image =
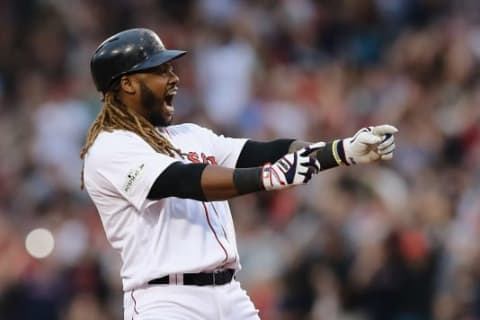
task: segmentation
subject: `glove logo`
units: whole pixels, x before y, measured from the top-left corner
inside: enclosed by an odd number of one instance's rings
[[[262,176],[263,184],[266,190],[281,189],[295,185],[304,184],[308,182],[311,178],[313,173],[318,172],[320,168],[319,162],[310,156],[311,153],[316,151],[320,146],[316,146],[315,148],[308,147],[286,155],[273,164],[267,163],[262,170]]]

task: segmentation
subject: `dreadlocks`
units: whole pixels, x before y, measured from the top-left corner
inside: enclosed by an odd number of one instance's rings
[[[87,134],[86,141],[80,153],[80,158],[83,159],[91,146],[101,131],[111,132],[118,129],[131,131],[137,134],[145,140],[155,151],[172,156],[176,154],[182,156],[181,150],[175,147],[166,139],[165,139],[153,125],[143,117],[130,110],[121,102],[116,93],[120,90],[118,84],[114,89],[106,93],[103,100],[103,105],[102,109],[91,126]],[[83,167],[81,177],[81,190],[84,186]]]

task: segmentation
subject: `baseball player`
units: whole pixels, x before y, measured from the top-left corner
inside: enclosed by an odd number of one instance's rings
[[[232,320],[259,319],[258,313],[247,294],[235,279],[235,274],[240,268],[233,223],[227,199],[240,195],[265,190],[277,190],[307,183],[314,174],[333,167],[391,159],[395,147],[393,134],[398,131],[393,126],[385,125],[361,129],[351,138],[311,144],[291,139],[281,139],[265,142],[226,137],[194,124],[171,125],[174,114],[173,100],[178,89],[179,79],[169,62],[184,55],[185,51],[167,50],[154,32],[147,29],[128,29],[112,36],[99,45],[91,60],[91,71],[96,87],[103,95],[103,107],[89,130],[81,155],[84,160],[82,183],[97,208],[108,239],[114,249],[120,253],[122,261],[121,274],[124,292],[124,319],[190,319],[227,319]]]

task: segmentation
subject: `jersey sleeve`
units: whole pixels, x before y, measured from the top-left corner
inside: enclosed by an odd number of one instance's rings
[[[199,134],[212,151],[215,156],[218,165],[230,168],[235,168],[237,161],[242,150],[247,140],[248,139],[242,138],[236,138],[226,137],[223,135],[218,135],[211,130],[206,128],[195,125],[191,125],[199,132]]]
[[[157,152],[141,138],[135,135],[129,134],[122,135],[113,133],[104,133],[104,136],[99,136],[94,144],[89,151],[85,160],[85,166],[84,175],[86,187],[89,192],[93,190],[96,194],[100,193],[117,194],[125,199],[139,210],[144,204],[148,194],[153,184],[159,175],[169,166],[173,163],[179,160]]]

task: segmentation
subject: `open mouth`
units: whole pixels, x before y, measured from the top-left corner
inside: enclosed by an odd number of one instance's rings
[[[173,87],[175,88],[170,89],[165,96],[165,101],[166,105],[171,106],[173,105],[173,101],[175,96],[177,92],[177,87]]]
[[[168,106],[172,106],[173,102],[173,101],[175,94],[167,94],[165,97],[165,102]]]

